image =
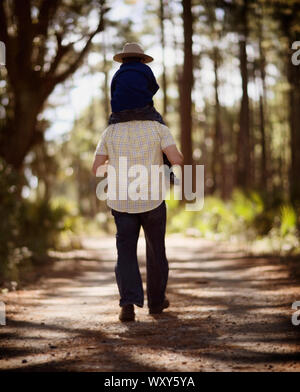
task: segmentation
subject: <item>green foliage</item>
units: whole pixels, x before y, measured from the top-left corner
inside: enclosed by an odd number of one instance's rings
[[[280,210],[280,232],[282,237],[284,237],[291,233],[294,233],[296,229],[297,221],[297,215],[295,209],[290,205],[283,205]]]
[[[21,204],[20,200],[17,194],[17,190],[18,178],[17,173],[1,159],[0,162],[0,281],[5,277],[8,270],[14,268],[15,263],[17,263],[22,252],[20,247],[18,252],[16,246],[19,237],[18,218],[18,214]]]
[[[239,190],[234,191],[231,201],[226,202],[215,196],[210,196],[205,198],[204,208],[200,211],[193,212],[185,211],[184,207],[180,208],[179,212],[170,220],[169,231],[173,232],[180,231],[185,231],[197,233],[202,236],[209,237],[221,236],[226,238],[239,233],[243,230],[249,231],[254,220],[258,214],[260,214],[263,208],[263,203],[258,194],[254,193],[246,195]],[[168,202],[169,210],[174,208],[172,203]]]
[[[232,197],[232,208],[235,215],[240,217],[243,222],[247,222],[252,223],[256,216],[257,216],[263,211],[264,205],[263,201],[258,193],[252,192],[248,195],[240,191],[234,190]]]
[[[43,261],[49,248],[55,248],[58,244],[60,233],[67,230],[71,230],[74,225],[71,214],[66,205],[61,204],[59,205],[42,200],[32,201],[22,198],[20,190],[24,179],[2,160],[0,162],[0,284],[7,280],[18,280],[20,270],[24,267],[30,267],[32,264]]]
[[[71,225],[68,221],[66,208],[63,205],[54,207],[49,202],[42,200],[34,202],[35,203],[24,200],[19,211],[19,228],[22,240],[22,241],[27,248],[31,250],[35,261],[39,262],[48,249],[55,248],[58,244],[59,238],[58,234],[68,228]]]
[[[234,238],[246,241],[267,238],[272,241],[272,249],[281,250],[290,250],[299,246],[297,227],[297,214],[295,210],[292,206],[271,201],[256,192],[251,192],[245,193],[239,190],[235,190],[232,195],[232,198],[226,202],[215,196],[209,196],[205,198],[204,208],[200,211],[190,212],[185,210],[184,206],[177,207],[173,201],[167,201],[168,207],[168,232],[180,232],[192,235],[213,239],[218,239],[229,240]]]

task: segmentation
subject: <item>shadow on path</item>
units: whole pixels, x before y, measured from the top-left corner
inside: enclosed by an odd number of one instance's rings
[[[4,299],[8,310],[7,326],[0,329],[0,369],[24,371],[233,371],[251,370],[260,371],[300,371],[299,347],[300,329],[291,324],[291,304],[300,297],[299,287],[289,268],[277,258],[265,257],[248,257],[239,251],[233,251],[218,244],[197,239],[175,238],[170,237],[167,242],[170,269],[167,293],[172,305],[164,313],[155,317],[148,315],[147,307],[136,309],[136,323],[119,323],[118,318],[118,294],[114,275],[115,251],[113,238],[97,243],[78,253],[74,251],[67,261],[60,255],[53,269],[42,279],[25,290],[8,293]],[[139,243],[139,254],[142,276],[145,283],[144,245]]]

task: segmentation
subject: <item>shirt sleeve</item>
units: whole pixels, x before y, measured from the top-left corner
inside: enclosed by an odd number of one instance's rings
[[[100,139],[96,148],[95,155],[108,155],[108,152],[106,140],[106,136],[107,132],[105,131],[104,131]]]
[[[163,125],[160,125],[160,130],[161,144],[161,148],[162,150],[171,145],[176,145],[175,141],[168,127]]]

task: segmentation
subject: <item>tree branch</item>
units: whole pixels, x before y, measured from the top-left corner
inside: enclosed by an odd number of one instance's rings
[[[62,43],[62,36],[58,33],[56,33],[57,47],[57,51],[54,59],[52,63],[51,64],[49,71],[47,73],[47,77],[51,76],[52,78],[61,60],[71,49],[73,44],[71,44],[63,46]]]
[[[104,30],[104,14],[109,10],[106,8],[102,7],[100,12],[100,16],[99,23],[95,31],[89,35],[89,37],[83,49],[77,57],[75,61],[68,67],[68,69],[53,78],[53,81],[54,85],[61,83],[64,81],[71,75],[75,72],[83,60],[85,56],[90,48],[92,39],[96,36],[95,35]]]
[[[44,64],[46,49],[46,41],[48,33],[49,24],[53,19],[53,17],[57,10],[61,0],[42,0],[39,11],[38,19],[38,23],[33,25],[33,37],[39,36],[40,43],[37,49],[38,51],[37,60],[37,64],[42,68]]]
[[[7,47],[8,43],[8,38],[7,25],[6,16],[4,8],[4,2],[2,1],[0,1],[0,40],[4,42],[6,45]]]
[[[17,63],[15,59],[17,50],[16,47],[16,42],[9,36],[8,31],[8,26],[7,22],[8,20],[4,5],[4,1],[0,1],[0,40],[4,42],[6,46],[6,59],[8,75],[11,81],[15,80],[18,74]]]
[[[52,18],[61,2],[61,0],[43,0],[43,1],[40,8],[38,19],[39,21],[37,25],[37,34],[45,36],[47,36],[48,26],[49,28],[49,23],[52,19]]]
[[[26,0],[21,2],[17,0],[14,0],[13,6],[15,17],[16,15],[18,30],[18,34],[17,38],[18,44],[17,61],[19,65],[22,64],[26,71],[31,69],[30,63],[32,50],[33,32],[31,17],[31,7],[30,0]]]

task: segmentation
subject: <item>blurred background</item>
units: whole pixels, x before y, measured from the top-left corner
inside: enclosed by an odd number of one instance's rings
[[[6,44],[6,66],[0,68],[0,285],[9,280],[17,281],[25,274],[47,260],[51,249],[66,250],[80,248],[82,235],[114,234],[114,225],[106,204],[97,200],[95,191],[98,180],[93,177],[91,167],[96,146],[110,114],[110,84],[112,76],[120,65],[111,59],[128,42],[139,42],[155,60],[150,65],[161,87],[153,101],[181,147],[186,164],[205,164],[205,206],[200,212],[188,212],[178,201],[168,201],[168,232],[251,245],[258,252],[286,254],[297,252],[299,247],[300,173],[300,52],[300,0],[106,0],[2,0],[0,4],[0,40]]]

